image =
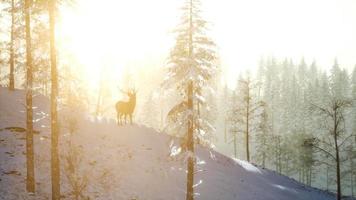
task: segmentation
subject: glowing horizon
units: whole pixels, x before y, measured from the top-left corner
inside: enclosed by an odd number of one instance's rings
[[[285,0],[268,0],[234,1],[224,0],[220,1],[206,0],[203,4],[203,12],[207,19],[212,25],[209,34],[216,42],[226,82],[230,85],[235,83],[238,72],[248,69],[252,71],[256,68],[260,57],[273,55],[278,58],[288,57],[294,59],[297,63],[303,56],[308,63],[315,59],[319,67],[326,68],[331,66],[336,56],[341,66],[350,69],[356,64],[356,36],[356,15],[351,11],[356,10],[356,2],[351,0],[303,0],[299,1]],[[141,0],[123,1],[104,1],[99,4],[92,0],[81,0],[74,9],[64,9],[59,24],[59,31],[58,40],[66,42],[76,58],[86,69],[88,79],[92,80],[93,86],[97,85],[98,75],[104,66],[118,74],[129,68],[134,69],[142,67],[149,67],[158,61],[163,64],[174,41],[174,36],[171,32],[177,24],[180,13],[179,9],[183,2],[176,0],[161,0],[145,1]]]

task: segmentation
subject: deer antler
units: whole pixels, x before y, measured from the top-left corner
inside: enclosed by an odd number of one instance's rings
[[[136,94],[138,90],[135,88],[134,88],[130,90],[132,91],[131,92],[135,94]]]
[[[121,88],[118,87],[118,88],[120,91],[122,93],[126,95],[130,93],[130,91],[126,91]]]

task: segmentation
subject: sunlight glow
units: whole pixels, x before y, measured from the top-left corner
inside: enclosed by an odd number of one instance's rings
[[[147,1],[109,1],[107,0],[98,2],[93,0],[80,0],[75,8],[63,8],[60,22],[58,25],[58,41],[64,49],[71,52],[80,65],[84,66],[85,76],[92,88],[97,88],[100,81],[100,74],[106,71],[111,73],[104,73],[105,81],[111,81],[110,84],[118,86],[125,70],[131,70],[145,67],[150,64],[150,60],[159,57],[168,52],[172,39],[166,36],[176,15],[171,15],[168,10],[162,10],[154,4],[152,4]],[[106,77],[109,75],[113,77]]]
[[[309,64],[314,58],[320,66],[330,68],[335,57],[338,57],[342,66],[351,69],[356,62],[355,56],[356,52],[356,11],[356,2],[351,0],[268,0],[233,1],[229,0],[203,0],[203,13],[211,24],[210,36],[216,41],[226,82],[230,85],[234,85],[238,72],[245,69],[255,70],[261,56],[289,57],[298,62],[303,56]],[[171,32],[177,24],[180,15],[179,10],[183,1],[175,0],[155,0],[149,1],[141,0],[121,1],[104,0],[99,2],[92,0],[79,0],[76,7],[64,9],[59,26],[59,43],[68,43],[65,49],[70,49],[80,64],[85,66],[86,76],[92,88],[98,87],[99,75],[103,68],[107,68],[113,75],[111,84],[119,85],[123,71],[150,67],[158,59],[163,66],[174,40],[174,36]]]

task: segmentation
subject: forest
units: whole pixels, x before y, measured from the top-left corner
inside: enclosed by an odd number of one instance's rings
[[[165,40],[159,36],[150,38],[149,30],[132,33],[140,27],[148,28],[141,21],[144,15],[145,6],[130,5],[142,12],[123,19],[112,17],[98,23],[110,25],[94,26],[96,17],[90,19],[88,24],[78,24],[71,14],[90,2],[78,0],[0,0],[0,199],[165,199],[287,199],[355,199],[356,192],[356,66],[343,66],[338,55],[333,55],[330,65],[302,56],[276,56],[272,54],[260,55],[254,67],[225,66],[223,46],[213,36],[205,4],[208,0],[188,0],[171,3],[179,13],[176,20],[170,21],[169,39]],[[101,12],[90,14],[95,16],[117,11],[106,7]],[[109,4],[125,7],[125,2]],[[164,53],[154,56],[155,48]],[[103,5],[94,1],[93,8]],[[140,48],[148,51],[139,56]],[[126,27],[120,20],[128,21]]]

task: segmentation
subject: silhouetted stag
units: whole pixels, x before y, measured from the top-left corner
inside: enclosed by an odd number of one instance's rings
[[[136,91],[134,90],[130,90],[132,91],[124,92],[124,93],[128,95],[129,99],[130,100],[126,102],[124,101],[118,101],[116,104],[117,117],[118,125],[122,125],[123,123],[122,119],[124,116],[124,121],[125,125],[127,122],[126,120],[128,115],[130,118],[130,122],[132,125],[132,115],[134,111],[136,104]]]

